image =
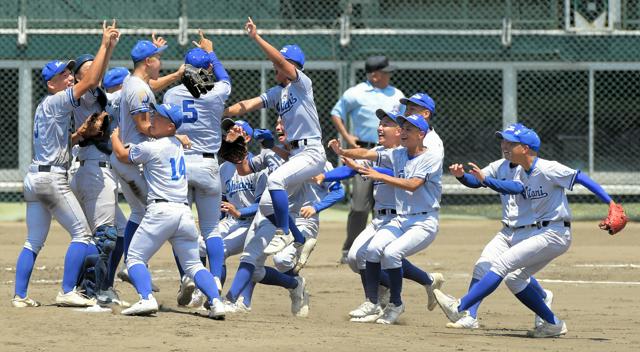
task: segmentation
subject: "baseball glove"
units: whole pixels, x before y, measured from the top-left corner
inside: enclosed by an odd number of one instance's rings
[[[94,113],[87,118],[83,124],[78,130],[78,133],[85,139],[100,139],[106,136],[109,137],[107,132],[109,124],[109,114],[103,111],[99,113]]]
[[[224,160],[228,161],[235,164],[239,164],[244,160],[248,153],[245,142],[244,137],[238,136],[234,141],[230,142],[226,141],[226,139],[222,139],[222,143],[219,151],[218,156]]]
[[[194,98],[199,98],[203,94],[205,94],[209,91],[214,88],[214,81],[213,74],[203,69],[195,67],[191,65],[186,65],[181,81],[189,91]]]
[[[612,202],[610,205],[608,215],[599,225],[600,229],[608,231],[609,235],[613,235],[624,229],[628,221],[628,218],[625,213],[623,206]]]

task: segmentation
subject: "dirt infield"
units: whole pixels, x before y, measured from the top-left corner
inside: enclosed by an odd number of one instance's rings
[[[46,246],[37,259],[29,294],[47,305],[41,308],[17,309],[11,307],[16,259],[25,237],[25,223],[0,223],[0,298],[0,351],[152,350],[157,351],[222,350],[256,350],[267,351],[271,349],[303,351],[377,351],[387,349],[395,351],[570,351],[637,351],[640,344],[640,288],[639,225],[631,222],[620,236],[611,237],[598,230],[595,222],[574,223],[574,240],[570,250],[537,275],[543,286],[555,292],[554,311],[567,322],[569,333],[563,338],[539,340],[525,338],[525,333],[533,324],[533,314],[521,305],[503,285],[480,307],[481,329],[473,331],[458,331],[445,328],[446,319],[438,308],[432,312],[426,311],[426,295],[423,288],[414,283],[405,281],[403,298],[407,309],[396,326],[365,325],[348,322],[347,313],[363,301],[359,278],[344,265],[337,264],[345,227],[343,223],[323,222],[318,246],[303,274],[308,279],[311,296],[311,315],[305,319],[291,317],[289,293],[281,288],[262,286],[256,287],[252,313],[244,315],[229,315],[224,322],[209,320],[190,310],[176,307],[175,295],[178,285],[178,275],[169,247],[165,246],[150,262],[153,276],[162,290],[156,296],[163,306],[155,318],[127,317],[109,313],[88,313],[52,306],[62,274],[62,263],[69,237],[57,225],[53,227]],[[443,220],[438,238],[431,247],[410,259],[428,271],[443,272],[447,280],[443,291],[459,296],[466,291],[471,269],[483,246],[498,228],[496,221],[474,220]],[[135,292],[129,284],[118,282],[117,287],[125,300],[136,301]],[[237,266],[237,258],[227,263],[232,276]]]

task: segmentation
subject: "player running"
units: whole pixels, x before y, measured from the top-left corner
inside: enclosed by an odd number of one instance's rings
[[[497,134],[503,139],[501,146],[504,152],[509,155],[509,160],[523,168],[522,181],[502,180],[487,176],[476,166],[470,171],[480,182],[503,194],[524,194],[531,203],[534,223],[523,225],[529,232],[512,239],[510,246],[492,261],[490,270],[472,287],[468,294],[458,300],[435,289],[436,299],[449,320],[455,323],[469,314],[469,309],[494,291],[510,272],[515,274],[505,283],[521,302],[544,320],[542,324],[527,333],[529,337],[539,338],[560,336],[567,333],[566,323],[558,318],[545,303],[538,290],[529,284],[530,277],[543,268],[554,259],[568,250],[571,243],[571,215],[566,195],[565,189],[572,189],[575,183],[583,185],[610,206],[609,217],[601,224],[602,228],[613,233],[621,230],[627,222],[624,212],[597,183],[578,170],[572,169],[557,162],[539,158],[540,139],[534,131],[522,125],[514,125]],[[622,227],[618,226],[620,219],[613,219],[615,215],[622,218]]]

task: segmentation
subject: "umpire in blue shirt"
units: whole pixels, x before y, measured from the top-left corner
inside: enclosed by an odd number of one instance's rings
[[[355,148],[360,147],[369,149],[375,147],[378,141],[377,129],[379,121],[375,113],[378,108],[390,112],[399,113],[402,107],[399,103],[399,99],[404,98],[404,93],[389,84],[391,76],[396,67],[389,64],[387,56],[371,56],[365,62],[366,80],[346,90],[342,96],[332,109],[331,116],[333,122],[348,148]],[[351,205],[347,225],[347,237],[344,243],[342,262],[346,259],[346,255],[354,240],[366,227],[369,213],[373,206],[373,181],[363,179],[359,174],[353,178],[353,183],[351,191]],[[350,121],[351,128],[347,131],[347,121]]]

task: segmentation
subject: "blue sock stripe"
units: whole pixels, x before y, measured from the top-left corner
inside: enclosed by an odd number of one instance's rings
[[[64,293],[70,292],[76,285],[81,271],[83,267],[88,245],[80,242],[71,242],[67,250],[64,261],[64,270],[62,282],[62,288]]]
[[[124,237],[117,237],[116,244],[114,249],[110,255],[109,261],[108,276],[107,281],[111,287],[113,287],[116,273],[119,264],[124,252]]]
[[[402,267],[404,278],[414,281],[421,285],[430,285],[433,283],[432,280],[427,273],[416,266],[406,259],[402,259]]]
[[[222,274],[222,268],[224,264],[224,245],[223,241],[221,237],[211,237],[205,240],[207,253],[209,260],[210,266],[210,270],[213,276],[221,278]]]
[[[27,295],[29,281],[31,276],[37,255],[32,251],[26,248],[23,248],[18,257],[16,265],[15,286],[15,294],[24,299]]]
[[[297,287],[297,282],[294,277],[281,273],[274,268],[270,267],[265,267],[265,277],[259,282],[267,285],[273,285],[283,287],[289,289],[293,289]]]
[[[474,304],[468,309],[470,313],[470,314],[473,318],[477,318],[477,312],[481,303],[482,303],[482,300],[480,300]],[[474,278],[472,278],[472,279],[469,286],[469,291],[476,285],[479,280]]]
[[[390,281],[390,302],[397,306],[402,304],[401,296],[403,279],[403,269],[401,266],[400,268],[388,269],[385,270],[388,274]]]
[[[241,262],[238,269],[230,288],[227,294],[227,299],[231,301],[231,302],[235,302],[244,288],[251,280],[255,267],[254,265],[249,263]]]
[[[152,285],[151,276],[145,264],[139,263],[132,266],[128,269],[129,276],[134,286],[143,299],[147,299],[152,292]]]
[[[381,268],[381,264],[367,261],[365,270],[366,286],[366,295],[370,302],[378,304],[378,287],[380,284]]]
[[[503,279],[502,277],[495,273],[490,271],[484,275],[482,279],[472,287],[470,291],[462,298],[459,307],[459,311],[468,310],[472,306],[483,299],[490,294],[499,286]]]
[[[544,302],[543,298],[539,294],[536,288],[531,283],[526,286],[524,290],[519,293],[515,295],[524,305],[534,312],[543,319],[548,322],[554,324],[556,323],[555,315],[553,313],[547,306]]]
[[[124,234],[124,256],[126,262],[128,250],[132,239],[139,226],[140,225],[136,223],[129,220],[126,225],[125,227]]]
[[[214,298],[219,298],[219,295],[217,287],[215,283],[213,275],[206,269],[201,269],[196,273],[194,277],[194,281],[198,289],[200,289],[207,297],[210,304]]]
[[[286,190],[269,190],[273,206],[276,227],[277,227],[288,233],[289,228],[288,223],[289,216],[288,203],[288,195]]]

